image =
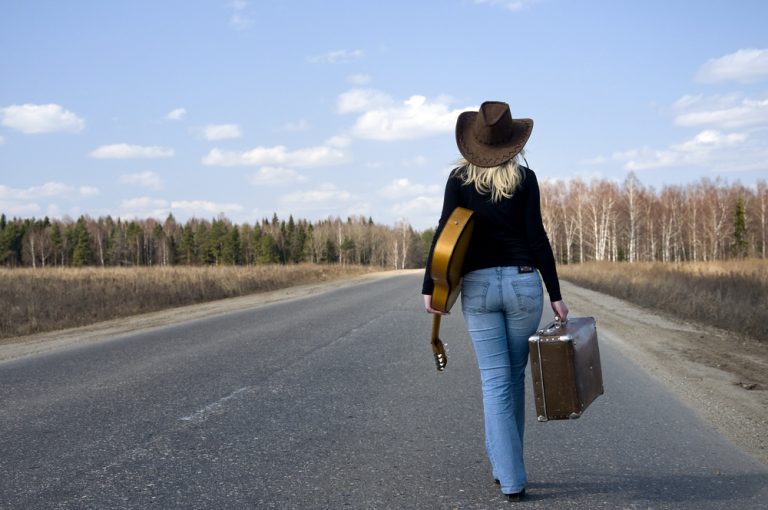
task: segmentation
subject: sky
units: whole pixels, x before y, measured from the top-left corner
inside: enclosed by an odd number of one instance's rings
[[[238,223],[289,215],[314,221],[330,217],[364,216],[390,226],[403,219],[419,230],[437,225],[446,178],[458,156],[453,129],[458,114],[489,100],[507,101],[514,118],[533,118],[534,129],[526,148],[527,160],[541,180],[606,179],[622,182],[632,171],[645,186],[683,185],[706,178],[751,186],[768,175],[768,1],[495,0],[355,1],[327,0],[67,0],[0,0],[0,211],[11,217],[166,217],[170,212],[179,220],[224,216]]]

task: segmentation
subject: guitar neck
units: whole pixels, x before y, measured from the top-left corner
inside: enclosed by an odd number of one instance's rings
[[[441,319],[441,315],[437,314],[433,314],[432,332],[432,336],[431,338],[433,342],[437,340],[439,338],[439,334]]]

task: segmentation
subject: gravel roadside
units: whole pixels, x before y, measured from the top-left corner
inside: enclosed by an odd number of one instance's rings
[[[661,315],[619,299],[574,285],[568,282],[561,282],[562,292],[573,316],[593,316],[597,318],[598,334],[601,342],[610,342],[652,376],[674,391],[679,397],[732,442],[764,463],[768,464],[768,344],[738,337],[726,331]]]

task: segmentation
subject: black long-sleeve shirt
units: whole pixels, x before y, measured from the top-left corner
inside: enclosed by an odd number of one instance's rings
[[[477,269],[502,266],[533,266],[539,270],[551,301],[560,301],[561,297],[554,256],[541,217],[539,188],[535,173],[526,167],[520,166],[525,179],[512,196],[495,203],[491,201],[491,194],[479,194],[474,185],[463,185],[462,175],[463,167],[453,170],[446,185],[442,212],[429,254],[422,289],[422,294],[433,294],[434,284],[431,275],[431,263],[436,242],[449,216],[456,207],[463,207],[474,211],[475,222],[472,237],[464,261],[462,275]]]

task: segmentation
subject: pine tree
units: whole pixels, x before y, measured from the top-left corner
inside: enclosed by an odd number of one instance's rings
[[[0,233],[0,263],[9,266],[15,266],[21,263],[22,240],[24,233],[23,227],[16,221],[12,221],[6,223]]]
[[[195,235],[191,225],[187,224],[187,226],[182,227],[182,232],[181,239],[179,243],[179,262],[185,265],[190,266],[196,263]]]
[[[62,248],[62,235],[60,226],[58,223],[54,223],[51,227],[50,232],[50,238],[52,246],[53,252],[54,265],[60,262],[63,264],[63,260],[60,260]]]
[[[327,263],[335,263],[339,261],[339,254],[335,244],[332,239],[328,238],[325,245],[323,252],[321,256],[321,261]]]
[[[74,242],[72,258],[72,266],[79,267],[90,265],[92,261],[92,255],[90,243],[91,239],[87,229],[85,218],[81,216],[77,222],[74,231]]]
[[[745,207],[743,198],[739,197],[737,201],[736,206],[734,225],[734,254],[739,257],[744,257],[747,255],[748,243],[747,239],[746,218]]]
[[[280,261],[278,249],[277,245],[273,237],[268,232],[264,232],[259,241],[258,252],[256,259],[256,264],[274,264]]]
[[[345,264],[355,260],[355,255],[356,245],[353,239],[345,237],[340,247],[340,251],[343,255],[343,259],[345,262]]]
[[[222,263],[230,265],[236,265],[240,263],[240,236],[238,227],[234,225],[225,236],[222,245]]]
[[[142,235],[143,233],[141,227],[135,221],[131,221],[127,226],[126,231],[126,239],[127,243],[130,247],[130,251],[135,252],[134,265],[142,265]]]

